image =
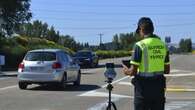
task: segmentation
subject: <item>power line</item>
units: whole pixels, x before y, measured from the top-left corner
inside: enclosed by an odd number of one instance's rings
[[[179,24],[170,24],[162,25],[158,25],[156,26],[163,27],[169,27],[182,26],[195,25],[195,23],[183,23]]]
[[[38,12],[43,12],[52,13],[56,14],[56,12],[59,13],[64,13],[68,14],[66,13],[77,14],[85,14],[100,15],[130,15],[128,16],[137,15],[194,15],[195,13],[193,12],[177,12],[169,13],[171,12],[161,13],[128,13],[120,12],[122,13],[118,12],[97,12],[93,11],[95,12],[91,11],[72,11],[62,10],[58,10],[42,9],[33,9]]]
[[[58,20],[65,21],[77,21],[81,22],[86,21],[96,21],[94,22],[99,21],[106,21],[107,23],[107,21],[111,22],[115,21],[120,22],[137,22],[137,20],[123,19],[116,19],[108,18],[110,19],[105,18],[101,19],[103,18],[99,19],[95,18],[96,19],[92,18],[90,19],[86,18],[83,18],[85,19],[81,18],[76,19],[74,18],[69,18],[57,17],[53,17],[49,16],[51,17],[37,17],[37,19],[44,19],[55,20],[60,21]],[[36,18],[35,17],[37,16],[34,16],[35,20]]]
[[[52,3],[52,5],[65,6],[75,7],[75,6],[79,7],[77,6],[82,7],[110,7],[108,8],[112,7],[117,8],[115,7],[119,8],[117,7],[124,8],[128,8],[135,7],[140,8],[138,7],[143,8],[143,7],[150,8],[156,8],[161,7],[159,8],[164,7],[195,7],[195,3],[189,4],[158,4],[150,5],[152,4],[147,5],[143,4],[145,5],[141,4],[88,4],[84,3],[86,4],[74,3],[72,3],[68,2],[70,3],[65,2],[64,4],[64,2],[62,3],[56,2],[58,3],[54,2],[56,3]],[[44,1],[43,3],[45,3]],[[41,3],[40,5],[42,5]]]
[[[102,36],[105,35],[101,33],[99,34],[98,34],[100,38],[100,45],[99,43],[100,47],[102,43],[103,44],[102,40]]]
[[[59,29],[74,30],[113,30],[124,29],[128,29],[132,27],[130,26],[122,26],[124,27],[120,26],[122,27],[56,27]],[[182,26],[195,25],[194,21],[193,23],[189,23],[175,24],[160,25],[155,25],[158,27],[169,27]]]
[[[126,26],[122,27],[59,27],[57,28],[62,29],[75,30],[111,30],[124,29],[128,29],[129,27],[130,26]]]
[[[42,19],[58,21],[60,20],[63,21],[77,21],[81,22],[86,21],[95,21],[93,22],[99,21],[103,21],[116,22],[114,21],[121,22],[130,22],[134,23],[138,21],[137,19],[120,18],[116,18],[110,17],[111,18],[105,17],[107,18],[103,17],[98,17],[100,18],[95,17],[95,19],[92,15],[92,18],[87,18],[89,17],[85,18],[87,17],[81,18],[82,17],[78,18],[72,17],[73,18],[69,17],[65,17],[53,16],[40,16],[34,15],[33,18],[33,20]],[[178,19],[174,18],[169,18],[171,17],[164,19],[166,18],[156,18],[154,17],[153,19],[154,21],[159,20],[159,21],[163,20],[164,22],[164,20],[169,21],[178,21],[176,20],[183,21],[194,21],[194,18],[189,18],[188,16],[186,20],[186,18],[176,18]]]

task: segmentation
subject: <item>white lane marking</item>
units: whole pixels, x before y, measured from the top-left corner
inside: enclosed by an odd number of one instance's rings
[[[173,61],[181,57],[182,56],[175,56],[169,59],[171,60],[172,61]]]
[[[0,75],[0,80],[4,80],[10,78],[12,77],[1,77]]]
[[[83,73],[88,73],[98,71],[102,69],[100,68],[95,68],[95,69],[83,70],[80,71]]]
[[[0,88],[0,91],[4,91],[5,90],[14,88],[18,87],[18,85],[14,85],[12,86],[11,86]]]
[[[169,74],[164,76],[168,76],[177,77],[182,76],[190,76],[195,75],[195,73],[187,73],[189,74],[185,73],[187,74]],[[86,95],[94,93],[98,90],[97,89],[95,90],[89,91],[81,94],[77,96],[88,96]],[[119,79],[112,82],[112,84],[113,84],[117,83],[123,80],[128,78],[132,78],[133,77],[126,76],[124,77],[123,77]],[[100,87],[103,88],[104,88],[108,85],[106,84],[105,84]],[[174,71],[175,71],[175,70],[174,69]],[[120,84],[121,83],[119,83],[119,84]],[[124,84],[124,83],[123,82],[123,84]],[[126,84],[127,84],[127,83],[126,82]],[[129,85],[130,85],[130,84],[129,83]]]
[[[110,95],[108,93],[104,92],[92,92],[88,94],[81,95],[79,96],[93,97],[107,97]],[[117,94],[112,94],[112,98],[132,98],[132,96],[121,95]]]
[[[86,92],[85,92],[77,96],[88,96],[86,95],[94,93],[98,90],[96,89],[97,90],[93,90]],[[129,78],[129,76],[126,76],[124,77],[112,82],[112,84],[114,84],[121,81],[122,80],[127,79],[125,78]],[[103,88],[104,88],[108,85],[106,84],[105,84],[100,87]]]
[[[130,82],[120,82],[117,84],[124,85],[132,86],[132,83]]]
[[[173,73],[180,72],[182,70],[172,69],[171,72]]]
[[[97,97],[108,97],[108,93],[98,92],[97,93],[97,89],[95,90],[89,91],[79,95],[77,96],[82,96]],[[99,110],[106,109],[107,105],[107,101],[105,101],[100,103],[99,103],[92,107],[86,110]],[[112,101],[115,102],[121,99],[122,98],[133,98],[133,96],[129,96],[114,94],[112,94]],[[125,76],[125,77],[119,79],[112,82],[112,84],[114,84],[120,82],[122,80],[123,80],[127,78],[131,78],[129,76]],[[106,84],[105,84],[100,87],[103,88],[104,88],[108,85]]]
[[[189,76],[195,76],[195,73],[185,73],[183,74],[165,74],[165,76],[167,76],[168,78],[168,76],[172,77],[176,77]]]
[[[124,76],[126,77],[123,77],[119,79],[112,82],[112,84],[118,83],[119,82],[125,79],[130,78],[131,79],[133,77],[128,76]],[[105,84],[100,87],[103,88],[107,87],[107,84]]]
[[[174,101],[172,102],[171,102],[165,105],[165,110],[174,110],[181,109],[182,108],[190,105],[194,103],[190,101]]]
[[[175,69],[171,69],[171,73],[175,73],[179,72],[182,73],[189,73],[193,71],[185,70]]]
[[[188,102],[184,101],[172,101],[174,102],[166,103],[165,106],[165,110],[176,110],[189,106],[193,104],[193,102],[189,101]],[[95,106],[91,107],[88,109],[86,110],[106,110],[106,108],[108,104],[107,100],[106,102],[105,100],[104,102],[96,104]],[[112,102],[115,102],[121,99],[116,97],[114,98],[112,98]]]

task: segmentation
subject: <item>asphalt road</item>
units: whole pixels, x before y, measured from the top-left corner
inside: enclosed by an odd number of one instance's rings
[[[116,65],[116,70],[118,74],[113,83],[114,88],[113,90],[112,99],[115,103],[118,110],[133,110],[133,87],[130,82],[131,78],[128,77],[122,74],[121,63],[121,58],[117,59],[109,59],[100,61],[100,64],[98,68],[90,69],[82,69],[82,76],[81,85],[78,87],[68,84],[64,90],[61,90],[55,87],[49,86],[45,86],[33,85],[29,86],[27,90],[20,90],[17,85],[17,78],[13,76],[13,77],[0,76],[0,110],[105,110],[107,103],[107,97],[108,97],[104,75],[105,68],[104,64],[107,62],[114,62]],[[189,55],[171,55],[171,74],[167,76],[167,90],[166,94],[167,98],[166,103],[166,110],[195,110],[195,65],[195,56]]]

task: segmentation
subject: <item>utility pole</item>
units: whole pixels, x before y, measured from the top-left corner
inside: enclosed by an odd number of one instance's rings
[[[100,38],[100,44],[99,45],[103,44],[102,43],[102,38],[103,34],[101,33],[99,34],[98,34]]]
[[[100,38],[100,42],[99,47],[101,49],[103,49],[102,36],[104,35],[101,33],[99,34],[98,34]]]

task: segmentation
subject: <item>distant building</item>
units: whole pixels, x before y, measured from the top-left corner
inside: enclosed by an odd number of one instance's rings
[[[195,43],[192,44],[192,49],[195,50]]]

